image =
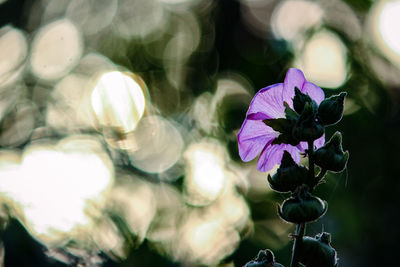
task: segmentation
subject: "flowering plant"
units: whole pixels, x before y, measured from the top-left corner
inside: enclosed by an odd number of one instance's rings
[[[278,208],[278,214],[284,220],[290,223],[296,224],[296,233],[292,235],[294,240],[291,263],[290,267],[298,267],[300,262],[303,266],[312,267],[332,267],[337,266],[337,259],[336,252],[330,245],[330,233],[322,233],[314,237],[304,236],[307,223],[318,219],[326,213],[328,205],[326,201],[312,195],[314,189],[324,177],[327,171],[340,172],[346,167],[349,153],[343,151],[340,132],[336,132],[329,141],[325,142],[325,127],[338,123],[342,117],[346,92],[325,99],[324,91],[316,85],[307,81],[300,70],[291,68],[287,73],[283,83],[275,84],[262,89],[254,96],[238,135],[239,155],[243,161],[250,161],[260,154],[257,164],[258,169],[263,172],[271,170],[277,164],[281,165],[273,176],[268,175],[268,181],[271,188],[280,193],[291,192],[291,197],[285,200]],[[264,250],[253,260],[247,263],[245,267],[264,266],[283,266],[275,262],[272,251]],[[308,167],[299,165],[301,155],[308,156]],[[315,165],[319,167],[319,173],[315,176]]]

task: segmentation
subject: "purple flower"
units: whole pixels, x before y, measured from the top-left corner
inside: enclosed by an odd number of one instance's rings
[[[279,136],[279,132],[275,131],[264,123],[263,120],[270,119],[285,118],[285,109],[284,102],[287,102],[289,106],[293,109],[293,98],[295,94],[295,87],[298,87],[302,93],[307,94],[319,105],[324,98],[324,94],[323,90],[314,84],[306,80],[301,70],[290,68],[287,73],[283,83],[275,84],[262,89],[257,92],[252,101],[247,112],[246,117],[238,134],[239,154],[242,160],[246,162],[253,159],[260,154],[257,164],[258,170],[265,172],[271,170],[275,165],[280,163],[285,150],[289,152],[294,160],[298,163],[300,160],[300,153],[304,151],[307,147],[307,142],[301,142],[296,146],[285,144],[272,144],[274,140]],[[314,142],[314,146],[319,147],[323,145],[325,137],[323,136]]]

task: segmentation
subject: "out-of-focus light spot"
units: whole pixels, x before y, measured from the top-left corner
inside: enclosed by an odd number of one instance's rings
[[[186,216],[186,213],[188,208],[182,200],[181,193],[174,187],[165,183],[159,183],[152,188],[156,201],[157,207],[157,211],[155,215],[154,222],[148,231],[147,238],[155,243],[162,244],[167,251],[173,242],[172,242],[178,235],[179,229],[178,225],[182,224],[182,218]]]
[[[202,1],[205,1],[203,0],[158,0],[161,2],[168,5],[174,5],[172,6],[178,5],[182,5],[191,6],[197,4]]]
[[[214,105],[210,104],[212,103],[213,96],[210,92],[206,92],[201,95],[195,100],[193,105],[192,112],[193,116],[197,123],[198,127],[205,131],[209,133],[213,130],[212,129],[218,126],[217,122],[214,117],[215,109]]]
[[[135,129],[143,114],[145,109],[145,99],[143,90],[147,90],[143,81],[137,75],[114,71],[102,75],[93,89],[91,96],[91,104],[96,116],[97,121],[101,127],[112,129],[116,132],[121,134],[129,132]]]
[[[219,144],[212,142],[202,142],[200,143],[192,144],[185,152],[184,156],[188,163],[187,175],[185,181],[185,190],[187,201],[193,205],[206,205],[215,200],[223,191],[227,183],[227,177],[225,169],[225,158],[226,156],[222,148]]]
[[[266,175],[273,175],[277,170],[279,166],[275,165],[273,169],[266,173],[262,173],[258,171],[256,164],[250,164],[252,165],[244,166],[242,168],[244,172],[245,170],[245,175],[248,181],[248,185],[249,185],[247,194],[246,195],[247,198],[255,201],[256,202],[261,200],[264,199],[266,194],[270,192],[270,188],[269,186],[265,186],[266,181],[265,180]]]
[[[27,55],[27,44],[26,39],[24,35],[20,30],[7,26],[0,29],[0,87],[4,87],[8,85],[16,79],[19,75],[24,65],[24,61]]]
[[[86,55],[81,59],[81,60],[74,70],[75,73],[86,75],[91,77],[99,73],[103,73],[112,71],[116,71],[118,67],[115,65],[113,63],[110,59],[101,54],[97,53],[90,53]]]
[[[249,219],[250,212],[249,208],[246,203],[245,199],[232,190],[230,190],[215,202],[215,206],[210,206],[209,208],[210,216],[216,218],[217,218],[221,221],[221,225],[224,225],[232,227],[240,231],[244,228]]]
[[[33,103],[24,101],[16,104],[11,110],[4,118],[0,127],[0,146],[17,146],[26,142],[29,138],[35,126],[35,115],[39,114],[36,107]]]
[[[19,84],[12,87],[8,88],[4,90],[4,91],[0,93],[0,120],[2,120],[3,119],[5,115],[11,111],[11,107],[14,105],[22,98],[26,88],[25,85],[19,85]]]
[[[83,75],[71,74],[63,78],[60,82],[56,84],[55,88],[51,95],[52,100],[47,107],[47,113],[46,120],[48,125],[59,131],[66,132],[76,129],[86,127],[90,128],[92,123],[89,110],[86,104],[87,98],[85,89],[88,88],[89,78]]]
[[[130,158],[133,165],[142,170],[151,173],[160,173],[165,171],[171,167],[180,159],[184,144],[181,134],[176,128],[176,127],[165,119],[159,116],[150,116],[142,119],[142,120],[136,129],[132,134],[132,139],[134,146],[130,152]]]
[[[72,231],[77,227],[87,225],[91,222],[87,216],[88,204],[101,203],[106,189],[111,185],[113,178],[113,171],[111,161],[103,150],[100,150],[100,145],[93,145],[94,140],[89,137],[82,136],[61,141],[58,146],[46,145],[32,145],[24,152],[20,166],[13,164],[0,168],[2,180],[0,184],[0,191],[2,195],[12,200],[20,206],[23,211],[23,218],[31,232],[46,240],[54,240],[58,238],[58,234],[62,234]]]
[[[70,3],[66,11],[66,16],[78,25],[82,29],[84,33],[89,34],[94,34],[100,31],[109,25],[113,19],[116,13],[118,5],[118,0],[74,0],[70,2]]]
[[[360,109],[360,106],[357,104],[355,102],[352,98],[346,97],[346,100],[344,106],[344,110],[343,115],[349,115],[356,112]]]
[[[200,28],[197,20],[191,13],[182,14],[180,18],[181,20],[178,24],[176,31],[171,39],[168,43],[165,48],[163,57],[167,64],[171,61],[176,61],[180,62],[186,59],[195,51],[199,44],[200,40]]]
[[[218,79],[217,84],[217,90],[215,94],[215,102],[219,102],[220,101],[225,97],[229,95],[237,94],[244,95],[249,95],[249,91],[251,87],[251,86],[248,80],[242,76],[236,73],[229,73]]]
[[[245,24],[252,33],[262,38],[269,38],[270,34],[270,19],[273,9],[276,4],[275,1],[253,0],[241,0],[241,15]]]
[[[137,236],[139,240],[137,241],[143,241],[146,236],[149,227],[156,213],[156,199],[151,184],[132,177],[127,177],[129,180],[113,188],[111,193],[108,206],[113,212],[117,212],[126,222],[130,229],[129,230]]]
[[[397,26],[400,24],[400,19],[399,15],[400,9],[400,1],[395,1],[393,2],[389,2],[384,5],[380,14],[379,19],[378,25],[381,35],[383,39],[390,49],[392,49],[396,54],[400,54],[400,33]]]
[[[43,14],[39,14],[40,18],[43,23],[47,23],[53,21],[62,17],[65,15],[65,11],[70,3],[70,0],[59,0],[55,1],[51,0],[41,0],[41,6],[44,10]],[[32,14],[34,12],[31,12],[31,16]]]
[[[126,257],[128,253],[127,252],[125,241],[122,235],[118,230],[115,224],[110,219],[106,217],[96,221],[96,223],[92,229],[92,233],[90,235],[97,247],[103,251],[107,252],[112,255],[109,256],[113,257],[118,256],[119,259],[122,259]]]
[[[149,0],[145,1],[137,0],[119,0],[119,7],[113,23],[117,34],[124,38],[142,37],[143,38],[160,30],[161,30],[167,20],[166,16],[167,14],[164,9],[162,4],[155,0]]]
[[[325,1],[321,2],[323,6],[326,11],[324,15],[324,24],[336,29],[340,29],[341,33],[346,34],[346,38],[347,37],[352,40],[357,40],[361,37],[362,31],[361,25],[359,17],[355,12],[352,7],[349,6],[346,1],[334,0],[329,1]]]
[[[252,86],[246,78],[236,73],[226,73],[220,77],[217,82],[217,88],[214,95],[208,92],[204,93],[197,98],[193,104],[192,113],[193,118],[196,120],[196,125],[203,130],[209,133],[221,127],[218,119],[217,114],[224,99],[228,97],[237,95],[239,102],[243,101],[245,105],[248,105],[250,98],[251,100],[249,92]]]
[[[11,165],[15,165],[15,166],[20,164],[21,160],[20,154],[18,152],[11,150],[0,150],[0,169],[3,168],[7,167]]]
[[[385,84],[393,87],[397,87],[400,86],[400,82],[399,69],[400,65],[394,66],[393,63],[395,63],[396,65],[395,57],[392,57],[390,61],[376,53],[368,53],[370,64],[369,64],[376,74]]]
[[[56,79],[64,75],[76,65],[82,54],[82,39],[79,31],[68,19],[63,19],[51,23],[43,27],[37,34],[34,39],[32,46],[32,51],[30,61],[32,72],[40,78],[48,80]]]
[[[272,16],[271,21],[273,33],[279,38],[285,39],[289,41],[293,41],[300,37],[305,31],[320,24],[323,16],[324,12],[319,5],[313,2],[300,0],[288,0],[283,2],[277,7]]]
[[[179,257],[202,265],[213,266],[217,264],[222,259],[233,252],[240,240],[238,232],[232,227],[221,224],[220,220],[217,217],[204,219],[197,215],[188,217],[186,224],[183,227],[181,235],[180,243],[176,249]]]
[[[148,239],[158,244],[158,249],[163,253],[170,255],[174,260],[185,263],[188,266],[196,266],[200,265],[215,266],[225,257],[233,252],[240,242],[239,234],[245,229],[249,222],[249,209],[244,198],[238,195],[235,191],[235,183],[226,183],[225,190],[218,199],[208,206],[199,208],[191,207],[184,205],[181,195],[176,189],[164,184],[154,186],[152,190],[156,199],[157,205],[157,212],[150,229],[147,238]],[[210,142],[206,143],[211,146]]]
[[[347,49],[340,39],[333,33],[326,31],[321,31],[313,36],[308,42],[295,64],[295,65],[303,70],[306,74],[308,79],[320,86],[330,88],[336,88],[340,86],[345,82],[347,74]]]
[[[399,15],[400,9],[400,1],[393,1],[381,0],[375,5],[371,11],[369,22],[369,29],[371,33],[373,40],[377,46],[388,59],[400,66],[400,33],[398,29],[398,25],[400,24],[400,19]]]

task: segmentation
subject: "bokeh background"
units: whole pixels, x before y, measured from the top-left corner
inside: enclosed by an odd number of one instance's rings
[[[343,146],[351,152],[348,167],[342,174],[329,174],[315,194],[329,202],[328,213],[320,220],[308,226],[307,234],[312,235],[324,231],[332,232],[332,244],[338,251],[341,266],[395,266],[397,262],[399,209],[400,89],[400,1],[342,0],[83,0],[0,0],[0,266],[241,266],[255,256],[260,249],[271,248],[282,265],[289,266],[291,245],[288,236],[293,230],[292,226],[278,219],[276,207],[285,197],[271,191],[267,185],[266,174],[256,171],[256,161],[242,163],[238,156],[236,136],[253,95],[261,88],[282,81],[289,66],[302,69],[307,79],[323,88],[327,96],[344,91],[348,93],[343,120],[327,133],[328,138],[336,129],[343,133]]]

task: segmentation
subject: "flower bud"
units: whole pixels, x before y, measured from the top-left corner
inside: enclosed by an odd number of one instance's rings
[[[303,111],[306,103],[311,103],[312,101],[312,100],[308,94],[303,94],[298,87],[295,87],[295,95],[293,99],[293,106],[295,111],[299,114],[301,114]]]
[[[300,262],[308,267],[318,267],[322,266],[327,267],[336,267],[338,264],[337,255],[335,249],[331,247],[330,242],[330,234],[325,232],[315,236],[315,238],[304,236],[300,245],[300,259],[299,257]]]
[[[316,121],[317,105],[314,100],[310,103],[305,103],[304,109],[297,122],[293,129],[293,134],[294,138],[300,141],[313,141],[321,137],[324,133],[324,128],[321,124]]]
[[[344,108],[344,100],[347,93],[343,92],[338,95],[335,95],[328,98],[322,101],[319,106],[318,111],[318,118],[321,123],[325,126],[334,124],[340,121],[342,117]]]
[[[335,172],[341,172],[346,166],[349,156],[349,151],[344,152],[342,148],[342,136],[340,132],[336,132],[326,144],[322,147],[317,150],[314,155],[315,163],[323,169],[329,170]]]
[[[324,215],[327,209],[327,203],[318,198],[313,196],[306,191],[302,191],[296,196],[285,200],[282,205],[278,208],[278,212],[281,218],[286,221],[292,223],[296,223],[296,224],[309,222],[314,221]]]
[[[307,168],[297,165],[292,158],[289,152],[284,151],[280,167],[277,171],[272,177],[268,174],[268,179],[270,187],[274,190],[278,192],[287,192],[291,191],[294,192],[298,186],[300,186],[303,184],[308,184],[308,179],[309,177]]]
[[[253,260],[247,263],[244,267],[282,267],[284,266],[278,263],[275,263],[275,260],[274,255],[272,251],[268,249],[264,250],[260,250],[256,258]]]

